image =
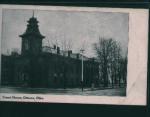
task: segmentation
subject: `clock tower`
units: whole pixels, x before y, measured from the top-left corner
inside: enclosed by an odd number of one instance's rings
[[[46,37],[44,36],[40,33],[37,19],[34,17],[34,12],[33,15],[27,22],[28,22],[26,31],[21,35],[19,36],[22,38],[22,42],[21,53],[23,55],[38,55],[42,50],[42,39],[43,39]]]

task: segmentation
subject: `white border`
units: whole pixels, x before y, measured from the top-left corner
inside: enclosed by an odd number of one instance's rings
[[[41,102],[62,103],[74,103],[95,104],[105,104],[126,105],[146,105],[147,89],[147,67],[148,39],[148,10],[146,9],[137,9],[117,8],[100,8],[92,7],[94,8],[86,7],[75,7],[45,6],[15,5],[0,5],[0,32],[3,30],[2,29],[2,22],[1,24],[2,18],[2,10],[3,8],[12,9],[26,9],[47,10],[52,10],[75,11],[79,11],[95,12],[93,11],[102,12],[114,12],[129,13],[129,38],[128,49],[128,53],[127,82],[127,95],[126,97],[108,96],[82,96],[72,95],[74,96],[68,95],[51,95],[43,94],[45,95],[39,94],[13,94],[1,93],[0,96],[0,101],[11,101],[32,102]],[[31,99],[6,99],[2,97],[5,96],[11,96],[22,97],[27,96],[36,98],[38,96],[43,98],[43,100]],[[1,32],[0,34],[0,38],[1,36]],[[1,46],[1,42],[0,40],[0,44]]]

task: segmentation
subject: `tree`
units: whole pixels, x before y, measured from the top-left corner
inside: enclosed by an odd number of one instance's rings
[[[119,68],[121,68],[120,72],[120,76],[122,80],[125,85],[127,84],[127,55],[126,57],[121,59],[121,67]]]
[[[62,50],[67,51],[72,49],[73,44],[71,40],[69,40],[63,39],[61,42],[61,46]]]
[[[94,50],[95,50],[100,63],[99,72],[101,79],[102,83],[103,81],[104,87],[108,87],[108,84],[111,83],[113,88],[117,83],[120,87],[121,71],[121,66],[122,68],[121,63],[122,58],[121,51],[122,53],[121,48],[119,43],[112,39],[99,38],[99,39],[98,43],[95,43],[94,46]]]
[[[13,48],[11,52],[11,55],[16,56],[18,56],[20,53],[19,49],[15,48]]]

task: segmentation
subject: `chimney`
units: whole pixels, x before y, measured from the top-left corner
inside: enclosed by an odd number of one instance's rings
[[[79,54],[75,55],[77,56],[77,59],[79,59]]]
[[[53,48],[56,49],[56,45],[54,45]]]
[[[60,54],[60,47],[57,47],[57,54]]]
[[[68,52],[68,56],[69,58],[72,53],[72,50],[69,50]]]

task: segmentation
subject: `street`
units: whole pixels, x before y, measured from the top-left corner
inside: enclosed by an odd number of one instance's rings
[[[75,88],[59,89],[43,88],[28,88],[12,87],[0,87],[0,93],[21,93],[36,94],[50,94],[65,95],[77,95],[92,96],[125,96],[126,94],[126,88],[122,88],[108,89],[96,89],[92,90],[89,88],[85,88],[82,93],[82,89],[80,88]]]

